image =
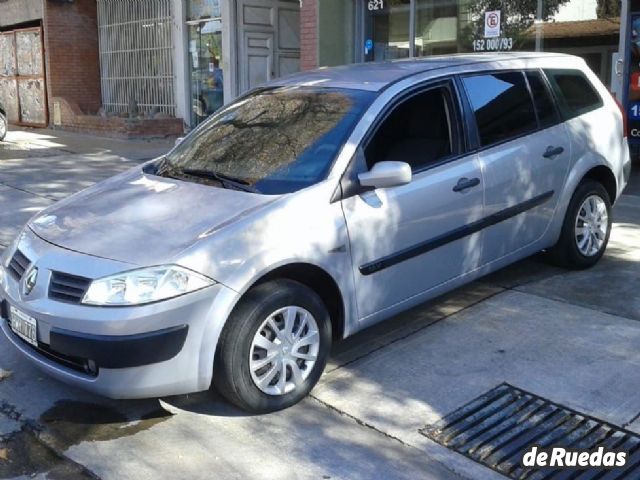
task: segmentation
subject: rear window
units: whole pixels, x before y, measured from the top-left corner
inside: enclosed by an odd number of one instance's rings
[[[533,103],[527,87],[523,72],[500,72],[502,73],[485,74],[469,76],[462,79],[475,115],[481,145],[486,146],[505,141],[537,129],[537,121]]]
[[[582,71],[577,70],[546,69],[544,71],[557,98],[562,115],[566,119],[575,117],[596,109],[603,105],[601,97]]]

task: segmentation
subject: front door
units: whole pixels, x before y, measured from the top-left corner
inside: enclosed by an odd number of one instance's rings
[[[300,0],[287,1],[281,0],[237,0],[237,41],[239,46],[238,53],[238,93],[244,92],[278,77],[297,72],[299,68],[300,54]]]
[[[345,198],[342,203],[350,240],[359,315],[366,322],[373,316],[421,294],[478,267],[482,250],[482,233],[469,228],[483,216],[483,178],[477,154],[463,154],[459,127],[460,123],[452,86],[446,83],[437,87],[431,87],[404,100],[395,107],[376,131],[364,149],[360,149],[360,162],[365,170],[382,161],[404,161],[412,167],[413,179],[409,184],[365,192]]]

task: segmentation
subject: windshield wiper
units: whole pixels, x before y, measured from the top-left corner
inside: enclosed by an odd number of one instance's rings
[[[248,184],[248,182],[242,179],[219,173],[201,169],[194,169],[186,168],[184,169],[180,169],[180,172],[188,175],[215,180],[221,183],[226,188],[233,188],[252,193],[261,193],[255,188]]]

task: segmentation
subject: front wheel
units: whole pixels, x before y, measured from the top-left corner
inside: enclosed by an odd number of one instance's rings
[[[312,290],[297,282],[283,279],[263,283],[250,290],[240,302],[228,319],[220,339],[214,367],[214,386],[229,401],[244,410],[254,413],[266,413],[289,407],[304,398],[316,384],[324,370],[331,347],[331,324],[328,312],[320,297]]]
[[[558,263],[564,266],[581,269],[588,268],[596,264],[604,254],[608,243],[611,229],[611,203],[608,193],[601,183],[591,180],[587,180],[578,187],[572,198],[567,210],[559,241],[550,251],[552,258]]]

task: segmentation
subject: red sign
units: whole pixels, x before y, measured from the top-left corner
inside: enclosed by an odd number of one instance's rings
[[[500,20],[499,16],[495,13],[490,13],[487,18],[487,25],[492,28],[498,27]]]
[[[640,72],[635,72],[631,74],[630,79],[630,89],[635,92],[640,92]]]

